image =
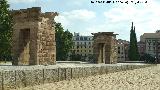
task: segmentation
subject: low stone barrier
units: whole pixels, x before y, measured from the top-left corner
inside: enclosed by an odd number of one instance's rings
[[[111,73],[128,70],[137,69],[151,66],[155,66],[153,65],[148,64],[140,65],[99,65],[97,64],[93,65],[85,65],[73,67],[63,67],[41,66],[41,68],[37,67],[38,68],[27,68],[27,65],[26,68],[18,68],[24,66],[20,66],[15,69],[0,69],[0,90],[5,90],[21,88],[29,86],[40,85],[40,84],[56,82],[64,80],[68,80],[76,78],[86,77],[96,75],[106,74]],[[11,67],[15,67],[17,66],[13,66]],[[35,66],[30,66],[33,67]],[[29,65],[28,67],[30,67]]]

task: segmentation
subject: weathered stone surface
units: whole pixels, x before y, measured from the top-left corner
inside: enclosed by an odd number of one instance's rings
[[[59,81],[59,74],[58,69],[44,69],[43,74],[44,74],[43,79],[44,79],[44,83],[48,83],[55,82]]]
[[[89,74],[88,75],[89,68],[85,67],[83,69],[83,77],[87,77]]]
[[[126,71],[127,69],[126,65],[122,65],[121,67],[122,71]]]
[[[4,90],[3,89],[2,83],[3,85],[2,75],[3,71],[0,71],[0,90]]]
[[[1,90],[5,89],[3,90],[16,89],[16,84],[15,71],[3,71],[3,81],[2,79],[3,83],[3,89]]]
[[[113,32],[99,32],[97,33],[92,33],[94,36],[93,51],[93,53],[95,57],[95,63],[103,63],[110,64],[117,63],[117,46],[116,35],[118,34],[113,34]]]
[[[56,63],[56,48],[55,35],[55,31],[53,26],[54,18],[54,17],[58,15],[56,12],[53,12],[41,13],[41,8],[39,7],[32,7],[34,8],[29,8],[21,10],[13,10],[12,13],[14,23],[13,28],[13,38],[12,51],[14,58],[13,65],[52,65]]]
[[[98,69],[100,68],[96,67],[92,67],[91,70],[92,70],[91,73],[93,75],[97,75],[98,73]]]
[[[27,84],[26,79],[26,75],[23,70],[16,70],[16,84],[17,88],[26,87],[27,86],[26,82]]]
[[[101,71],[98,73],[102,74],[106,74],[106,71],[105,66],[101,66],[99,71]]]
[[[24,87],[28,86],[39,85],[43,83],[43,70],[36,69],[38,70],[22,70],[24,71],[20,70],[16,71],[16,86],[19,87]]]
[[[85,75],[90,76],[93,74],[91,73],[92,71],[91,67],[85,67],[84,70],[85,68],[83,75],[87,74]]]
[[[83,71],[84,73],[83,69],[84,71],[83,67],[80,67],[79,70],[79,78],[83,77]]]
[[[79,76],[79,74],[80,68],[78,67],[74,68],[72,68],[72,78],[78,78]]]
[[[72,69],[70,68],[65,68],[66,70],[66,80],[70,80],[72,77]]]
[[[59,73],[59,81],[64,80],[66,80],[66,68],[60,68],[58,69]]]
[[[46,83],[50,83],[62,80],[68,80],[76,78],[86,77],[92,75],[92,76],[95,75],[110,73],[121,71],[123,70],[136,69],[142,67],[140,68],[151,66],[153,65],[124,65],[120,66],[112,65],[114,66],[107,65],[103,66],[95,65],[96,66],[82,67],[70,67],[66,68],[62,67],[57,68],[53,67],[54,68],[49,67],[49,68],[47,67],[39,69],[40,68],[34,68],[33,70],[33,67],[29,69],[29,68],[20,69],[2,70],[0,73],[0,90],[3,90],[16,89],[28,86],[32,86]],[[3,70],[3,74],[2,72]]]
[[[107,67],[108,73],[113,73],[114,71],[114,67],[113,66],[109,66]]]

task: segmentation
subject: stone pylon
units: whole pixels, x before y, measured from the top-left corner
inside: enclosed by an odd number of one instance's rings
[[[13,17],[14,24],[13,29],[14,29],[13,34],[13,40],[12,51],[14,58],[13,65],[47,65],[45,64],[51,65],[56,63],[56,46],[55,37],[54,22],[54,18],[59,14],[56,12],[50,12],[42,13],[40,7],[34,7],[30,8],[17,10],[14,10],[11,12]]]
[[[93,53],[95,57],[95,63],[99,63],[112,64],[117,63],[117,44],[116,35],[119,35],[117,34],[113,34],[113,32],[99,32],[97,33],[92,33],[93,36],[94,34],[93,40],[94,38],[93,49]]]

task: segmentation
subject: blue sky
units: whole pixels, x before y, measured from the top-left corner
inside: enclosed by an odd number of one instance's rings
[[[100,32],[114,32],[118,34],[120,34],[116,37],[121,39],[128,40],[129,40],[130,31],[131,27],[131,22],[133,21],[136,28],[137,37],[138,41],[141,34],[146,33],[150,33],[154,32],[159,29],[160,29],[160,1],[156,0],[140,0],[140,1],[144,2],[147,1],[147,3],[141,3],[137,4],[129,3],[130,4],[122,3],[124,4],[118,3],[100,3],[102,4],[95,3],[91,3],[91,0],[13,0],[8,0],[11,9],[23,9],[33,7],[41,7],[43,13],[44,12],[58,12],[59,16],[55,18],[55,21],[58,22],[62,23],[63,27],[73,33],[74,32],[78,32],[82,35],[91,35],[91,33]],[[139,0],[129,0],[128,1],[132,1],[136,2]],[[120,0],[123,1],[127,1],[127,0]],[[92,0],[92,1],[96,1],[94,0]]]

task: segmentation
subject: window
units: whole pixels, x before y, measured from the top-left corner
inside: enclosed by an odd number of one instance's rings
[[[87,40],[87,37],[84,37],[84,40]]]
[[[91,44],[91,42],[88,43]]]
[[[83,43],[86,45],[86,42]]]
[[[79,50],[76,51],[79,52]]]
[[[157,48],[153,47],[153,51],[154,50]]]
[[[152,44],[155,45],[155,43]]]
[[[79,40],[79,37],[76,37],[76,40]]]
[[[120,49],[120,47],[117,48]]]
[[[118,54],[120,54],[120,50],[118,50]]]
[[[85,51],[86,53],[86,50]]]
[[[150,50],[150,46],[148,46],[149,51]]]
[[[152,43],[148,42],[148,46],[149,45]]]
[[[83,37],[80,37],[80,40],[83,40]]]
[[[77,42],[77,45],[79,45],[79,42]]]
[[[77,50],[79,47],[80,46],[77,46]]]
[[[91,52],[91,50],[88,51]]]

